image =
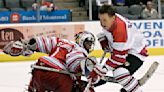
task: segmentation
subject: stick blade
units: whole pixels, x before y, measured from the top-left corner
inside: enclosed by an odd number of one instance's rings
[[[116,83],[117,83],[117,82],[114,77],[110,76],[105,76],[101,79],[107,82]]]
[[[150,67],[143,77],[140,79],[139,78],[139,83],[141,86],[145,84],[148,80],[149,79],[151,78],[154,73],[157,69],[159,65],[159,63],[158,62],[154,62]]]

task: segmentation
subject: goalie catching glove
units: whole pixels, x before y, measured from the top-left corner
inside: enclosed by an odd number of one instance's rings
[[[9,42],[3,49],[3,52],[12,56],[17,56],[21,55],[25,56],[29,56],[34,53],[32,52],[36,50],[36,43],[35,39],[30,39],[29,41],[21,40],[23,39],[13,42],[15,41],[13,41]]]

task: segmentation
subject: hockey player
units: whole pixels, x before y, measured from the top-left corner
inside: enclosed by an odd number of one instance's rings
[[[55,72],[39,69],[34,68],[32,72],[32,78],[30,83],[28,89],[29,92],[75,92],[83,92],[84,88],[81,87],[82,83],[80,77],[81,76],[76,76],[73,74],[82,73],[84,69],[81,69],[81,62],[87,62],[86,58],[88,57],[88,53],[92,51],[94,46],[95,38],[93,34],[85,31],[86,32],[81,32],[77,34],[76,33],[75,39],[76,43],[67,40],[54,37],[49,38],[45,37],[41,37],[33,38],[26,42],[27,41],[21,41],[11,42],[4,47],[4,52],[13,56],[17,56],[22,55],[26,56],[32,54],[33,52],[34,51],[46,53],[48,54],[48,56],[44,56],[39,58],[35,65],[42,67],[45,67],[69,72],[73,73],[75,73],[70,75],[59,73],[61,72]],[[98,78],[99,76],[103,76],[103,74],[105,74],[103,69],[99,68],[99,66],[95,65],[89,74],[85,74],[88,79],[90,79],[94,82],[95,79],[92,80],[92,78]],[[90,92],[94,92],[93,86],[92,85],[89,89]],[[92,63],[95,64],[97,60],[91,60]],[[75,88],[74,89],[74,84],[77,84]],[[76,88],[79,87],[79,89]]]
[[[102,5],[104,6],[100,7],[99,13],[99,17],[101,25],[103,28],[104,29],[103,32],[98,34],[97,36],[103,50],[105,50],[111,53],[111,55],[107,60],[105,64],[105,68],[106,67],[108,71],[111,70],[113,71],[113,75],[118,83],[122,85],[123,88],[119,91],[124,92],[141,92],[140,84],[139,83],[137,79],[132,76],[135,72],[136,71],[140,68],[143,63],[145,57],[148,56],[146,48],[145,40],[143,34],[136,29],[129,20],[118,14],[117,14],[115,10],[112,6],[108,5]]]

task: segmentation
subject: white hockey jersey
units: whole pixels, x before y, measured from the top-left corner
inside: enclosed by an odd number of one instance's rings
[[[108,30],[103,30],[103,34],[107,37],[109,46],[110,47],[112,52],[111,53],[111,57],[107,60],[106,64],[108,68],[112,69],[112,70],[116,68],[117,66],[122,65],[126,62],[126,58],[128,54],[132,54],[138,57],[142,60],[144,60],[145,55],[144,57],[145,51],[143,54],[143,50],[145,50],[146,45],[146,41],[142,33],[135,28],[127,19],[118,14],[116,14],[116,18],[114,22],[113,23],[112,27]]]
[[[46,53],[50,56],[44,56],[38,59],[41,61],[56,69],[63,70],[65,70],[73,72],[78,72],[78,71],[80,67],[80,61],[84,58],[88,56],[88,55],[87,51],[74,42],[63,39],[61,39],[54,37],[49,38],[47,37],[40,37],[36,38],[37,47],[37,51],[45,53]]]

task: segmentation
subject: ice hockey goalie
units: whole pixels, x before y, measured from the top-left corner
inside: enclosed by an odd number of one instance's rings
[[[41,37],[33,38],[28,41],[21,40],[15,42],[11,42],[4,47],[3,52],[4,52],[13,56],[17,56],[22,55],[27,56],[33,54],[34,51],[46,53],[48,54],[48,56],[44,56],[39,58],[35,65],[43,67],[46,67],[69,72],[73,73],[75,73],[70,75],[61,73],[59,72],[55,72],[39,69],[35,69],[35,67],[32,71],[32,77],[28,88],[28,92],[82,92],[86,88],[82,86],[81,76],[75,76],[74,74],[81,73],[83,69],[81,69],[80,62],[85,62],[85,60],[88,56],[88,53],[92,51],[94,46],[95,38],[93,34],[89,32],[85,31],[79,33],[75,35],[75,39],[76,43],[63,39],[62,39],[55,37],[49,37],[51,38],[45,37]],[[93,74],[97,72],[93,71],[86,76],[86,77],[90,78],[94,77],[97,78],[93,75],[100,76],[97,74]],[[94,90],[92,86],[88,89],[90,92],[94,92]],[[96,60],[92,60],[90,61],[94,64],[92,65],[96,64]],[[104,71],[100,69],[99,71],[103,71],[101,73]],[[100,68],[95,68],[98,69]]]

